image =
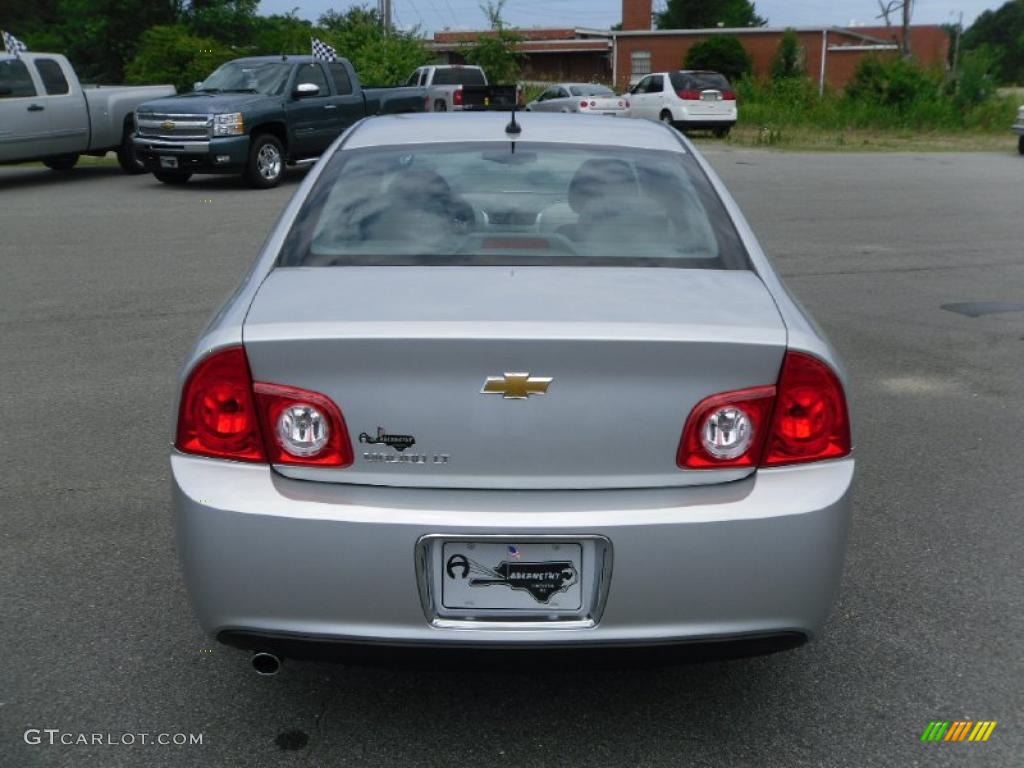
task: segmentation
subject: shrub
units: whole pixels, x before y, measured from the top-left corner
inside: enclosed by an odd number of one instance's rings
[[[715,35],[692,46],[687,53],[683,63],[684,68],[713,70],[723,74],[731,80],[737,80],[752,71],[752,59],[736,36]]]
[[[801,76],[804,71],[804,53],[794,30],[790,28],[785,31],[781,39],[772,63],[772,77],[777,80]]]
[[[868,57],[858,65],[852,81],[846,90],[846,96],[851,99],[876,103],[900,109],[907,107],[916,101],[933,100],[939,96],[941,89],[941,76],[924,69],[912,61],[901,58],[884,59],[877,57]]]

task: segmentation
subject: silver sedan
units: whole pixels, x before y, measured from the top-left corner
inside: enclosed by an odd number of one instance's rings
[[[854,464],[844,372],[831,347],[786,290],[728,192],[687,138],[657,123],[588,117],[493,113],[384,116],[360,122],[335,142],[298,189],[247,276],[200,337],[181,371],[176,438],[171,456],[174,510],[185,578],[202,628],[225,643],[254,650],[257,671],[276,672],[280,658],[365,647],[524,649],[633,647],[720,648],[738,654],[792,648],[818,632],[829,613],[843,564]]]
[[[617,95],[606,86],[590,83],[563,83],[553,85],[540,94],[537,99],[527,104],[526,111],[597,114],[616,116],[628,116],[629,108],[627,97]]]

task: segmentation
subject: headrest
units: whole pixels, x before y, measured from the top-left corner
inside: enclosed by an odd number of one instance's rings
[[[636,177],[631,167],[627,162],[617,159],[591,159],[584,162],[576,172],[569,186],[568,201],[571,208],[579,215],[594,200],[611,197],[621,200],[638,196],[639,192]]]

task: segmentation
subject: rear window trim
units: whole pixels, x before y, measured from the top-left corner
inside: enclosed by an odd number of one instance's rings
[[[694,266],[696,262],[707,262],[713,259],[666,257],[617,257],[576,255],[568,256],[550,255],[542,258],[510,255],[392,255],[384,262],[376,255],[343,257],[330,265],[316,265],[303,263],[317,222],[313,215],[321,209],[347,159],[353,155],[427,147],[473,149],[484,150],[505,147],[508,141],[482,141],[476,142],[441,141],[419,144],[384,144],[347,149],[341,144],[316,180],[292,221],[273,264],[274,268],[325,268],[351,266],[397,267],[420,266],[597,267],[620,267],[690,269],[718,269],[756,272],[744,241],[727,207],[702,166],[680,141],[678,150],[650,149],[626,147],[630,151],[677,156],[684,165],[703,206],[708,213],[720,250],[719,267]],[[607,150],[609,145],[545,142],[514,142],[521,151],[553,147],[580,150]],[[309,204],[319,197],[316,205]]]

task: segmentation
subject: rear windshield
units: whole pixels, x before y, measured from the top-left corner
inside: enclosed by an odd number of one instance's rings
[[[699,165],[686,153],[603,146],[491,142],[486,143],[410,145],[339,151],[328,163],[298,215],[278,261],[281,266],[405,265],[470,265],[653,266],[720,269],[749,267],[746,256],[733,224]]]
[[[574,86],[570,87],[571,94],[575,96],[614,96],[614,92],[610,89],[601,85],[586,85],[584,86]]]
[[[669,77],[675,90],[681,90],[693,89],[700,90],[718,90],[722,91],[731,90],[732,88],[727,78],[720,74],[711,72],[686,73],[680,72],[672,72]]]
[[[449,69],[436,69],[433,77],[432,84],[437,85],[482,85],[486,84],[485,79],[481,70],[474,68],[453,68]]]

